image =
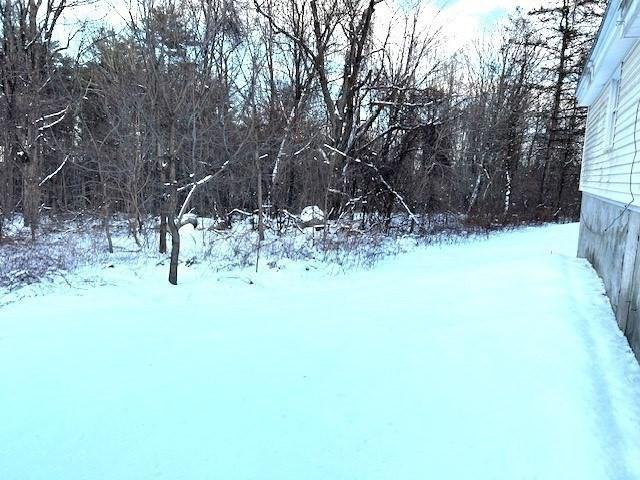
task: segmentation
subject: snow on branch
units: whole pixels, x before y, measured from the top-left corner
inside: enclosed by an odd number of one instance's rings
[[[69,157],[68,154],[64,159],[62,163],[58,166],[56,170],[43,179],[39,184],[40,188],[42,186],[60,172],[66,163]]]
[[[48,124],[42,125],[44,126],[39,127],[38,131],[43,131],[52,127],[61,122],[65,117],[68,111],[69,105],[61,111],[46,115],[42,116],[39,121],[45,121],[52,118],[59,117],[57,119]]]
[[[178,191],[182,191],[188,188],[191,188],[180,210],[178,215],[178,219],[181,220],[188,207],[189,204],[197,188],[209,182],[223,172],[229,164],[230,160],[224,161],[224,163],[216,173],[207,175],[198,181],[185,186],[178,189]]]
[[[68,106],[58,112],[52,113],[47,115],[43,115],[40,120],[46,120],[50,118],[56,117],[66,114],[67,110],[68,110]]]

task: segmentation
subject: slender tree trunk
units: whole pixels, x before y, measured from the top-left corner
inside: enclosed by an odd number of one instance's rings
[[[113,245],[111,233],[110,231],[109,212],[108,204],[105,202],[103,209],[103,224],[106,237],[107,241],[108,251],[109,253],[113,253]]]
[[[24,219],[24,224],[30,228],[32,241],[35,241],[36,235],[36,230],[38,227],[38,217],[40,200],[39,175],[39,163],[40,161],[38,149],[35,138],[35,134],[30,133],[28,137],[32,142],[30,152],[30,157],[28,162],[25,167],[23,177],[23,197]],[[28,127],[31,130],[35,127]]]
[[[160,171],[160,180],[162,191],[163,192],[160,204],[160,219],[159,242],[159,252],[163,254],[167,253],[167,207],[168,199],[167,197],[169,190],[166,185],[167,181],[167,177],[166,173],[168,166],[163,158],[160,142],[157,142],[157,154]]]
[[[264,220],[263,201],[262,170],[261,165],[261,161],[259,156],[259,152],[256,151],[255,156],[255,161],[257,177],[257,191],[258,213],[258,226],[259,240],[260,242],[264,241],[265,237],[264,232]]]
[[[176,223],[175,214],[177,210],[177,199],[176,176],[176,155],[175,146],[176,140],[175,123],[171,123],[170,140],[168,160],[169,166],[169,175],[168,184],[169,196],[167,217],[167,221],[172,240],[171,247],[169,281],[172,285],[177,285],[178,279],[178,268],[180,245],[180,240],[179,227]]]
[[[107,194],[107,187],[106,182],[102,181],[103,197],[103,225],[107,241],[108,249],[109,253],[113,253],[113,245],[112,238],[110,230],[110,224],[109,219],[110,215],[109,202]]]
[[[168,217],[168,224],[172,239],[171,244],[170,266],[169,275],[169,282],[173,285],[177,285],[178,281],[178,267],[180,247],[180,238],[179,234],[178,227],[173,216]]]
[[[323,238],[326,246],[327,235],[328,237],[329,215],[329,199],[330,191],[332,187],[333,179],[333,173],[335,166],[335,158],[336,154],[332,151],[330,154],[330,160],[328,164],[327,186],[325,192],[323,209],[324,207],[324,219]]]

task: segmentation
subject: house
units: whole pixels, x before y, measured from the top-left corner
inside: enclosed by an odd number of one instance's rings
[[[578,255],[589,260],[603,280],[620,328],[628,339],[636,357],[640,360],[640,195],[640,0],[610,0],[595,46],[588,59],[577,93],[579,103],[589,108],[585,138],[580,188],[583,193],[579,247]]]

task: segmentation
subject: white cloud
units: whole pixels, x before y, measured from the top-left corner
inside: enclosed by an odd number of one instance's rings
[[[456,50],[481,37],[496,27],[496,19],[501,19],[514,12],[519,6],[525,12],[541,5],[541,0],[458,0],[445,3],[438,20],[447,39],[449,48]]]
[[[431,1],[407,0],[387,0],[377,6],[377,17],[378,21],[376,34],[378,38],[385,34],[388,23],[403,13],[412,13],[419,8],[419,32],[433,32],[440,31],[441,42],[442,46],[447,53],[453,53],[481,39],[490,37],[500,22],[519,7],[526,12],[541,5],[541,0],[435,0]],[[399,21],[397,27],[392,30],[392,42],[398,44],[402,42],[403,29]]]

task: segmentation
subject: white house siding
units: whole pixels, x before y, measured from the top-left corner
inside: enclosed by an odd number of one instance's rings
[[[640,116],[636,126],[636,115],[640,100],[640,42],[638,42],[627,56],[620,69],[620,82],[616,113],[613,125],[613,142],[608,138],[607,123],[613,105],[609,98],[613,87],[611,82],[591,106],[589,111],[585,141],[581,181],[581,191],[626,204],[632,203],[635,207],[640,207]],[[637,134],[634,142],[634,132],[637,128]],[[636,154],[636,142],[638,151]]]

